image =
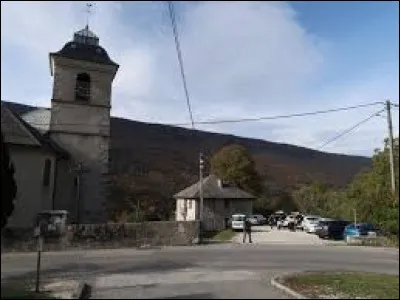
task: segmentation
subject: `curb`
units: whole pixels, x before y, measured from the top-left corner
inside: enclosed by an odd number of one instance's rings
[[[282,277],[281,276],[277,276],[279,277],[272,278],[270,284],[271,282],[271,285],[278,289],[279,289],[288,294],[292,296],[297,299],[310,299],[298,293],[286,286],[278,282],[278,279]]]

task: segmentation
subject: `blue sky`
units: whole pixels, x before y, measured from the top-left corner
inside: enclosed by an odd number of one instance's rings
[[[199,2],[175,2],[183,54],[195,120],[224,119],[277,115],[312,111],[384,100],[388,98],[397,103],[399,96],[399,6],[398,2],[248,2]],[[146,122],[185,123],[189,121],[181,83],[166,2],[148,2],[96,2],[90,24],[92,29],[100,38],[100,43],[121,66],[113,85],[112,115]],[[84,2],[14,2],[1,1],[1,99],[42,106],[50,106],[52,79],[49,72],[48,53],[59,50],[72,37],[73,32],[85,26]],[[379,110],[380,106],[352,111],[312,117],[236,124],[202,125],[198,129],[227,133],[316,148],[325,141]],[[376,117],[351,134],[326,147],[324,151],[350,154],[371,155],[374,148],[380,147],[387,132],[385,119]],[[398,132],[398,111],[394,112],[394,128]]]

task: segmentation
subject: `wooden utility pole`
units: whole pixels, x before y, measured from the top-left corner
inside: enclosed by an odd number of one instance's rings
[[[391,183],[391,187],[392,195],[395,196],[396,192],[395,174],[394,163],[394,158],[393,131],[392,123],[391,110],[391,104],[390,100],[387,100],[386,102],[387,120],[388,124],[389,144],[390,167]]]
[[[199,223],[200,229],[200,242],[202,242],[203,232],[203,216],[204,218],[203,211],[204,207],[203,190],[203,174],[204,164],[203,155],[200,151],[199,160],[199,196],[200,200],[199,207],[199,215],[200,225]]]
[[[357,212],[356,208],[353,209],[354,219],[354,227],[357,223]]]

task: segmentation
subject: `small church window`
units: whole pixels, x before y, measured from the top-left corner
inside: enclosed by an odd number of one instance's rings
[[[51,161],[50,159],[46,159],[45,161],[43,173],[43,185],[45,186],[49,186],[50,182],[50,177],[51,165]]]
[[[90,76],[86,73],[79,73],[77,76],[76,80],[75,99],[78,101],[84,101],[88,102],[90,98],[90,87],[91,83]]]

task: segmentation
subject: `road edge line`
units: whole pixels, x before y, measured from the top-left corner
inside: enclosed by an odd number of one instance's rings
[[[308,298],[301,294],[278,282],[278,279],[282,278],[282,276],[278,276],[273,278],[272,278],[270,282],[272,286],[283,291],[284,292],[292,296],[297,299],[308,299]]]

